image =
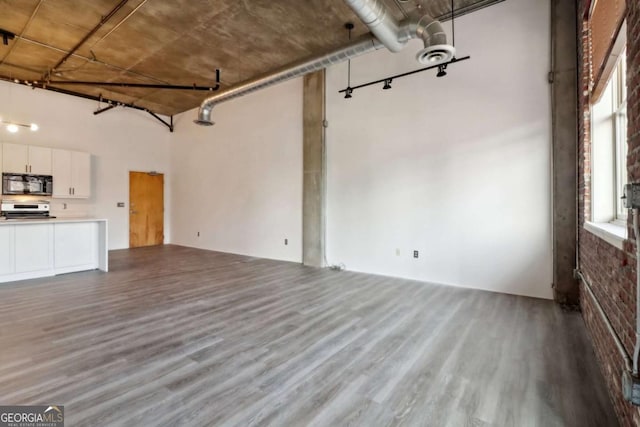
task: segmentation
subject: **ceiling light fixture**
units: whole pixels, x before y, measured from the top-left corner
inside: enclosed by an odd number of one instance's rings
[[[387,90],[392,89],[391,85],[392,81],[392,79],[386,79],[384,82],[383,90]]]
[[[13,133],[17,133],[21,127],[27,128],[34,132],[38,130],[39,128],[38,124],[33,123],[29,124],[17,123],[8,121],[0,120],[0,125],[5,126],[8,132]]]
[[[447,75],[446,71],[447,65],[448,64],[438,65],[438,72],[436,76],[437,76],[438,78],[443,77]]]

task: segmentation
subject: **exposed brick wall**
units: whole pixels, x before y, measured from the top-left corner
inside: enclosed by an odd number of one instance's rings
[[[619,250],[580,227],[579,238],[580,269],[593,288],[594,293],[602,305],[616,332],[621,338],[628,353],[633,354],[635,334],[636,269],[635,244],[630,217],[628,225],[630,239],[625,244],[624,250]],[[589,295],[581,284],[581,303],[584,319],[593,341],[595,351],[605,377],[616,412],[622,426],[640,426],[640,409],[628,404],[622,397],[620,380],[625,365],[613,339]],[[589,33],[583,20],[586,16],[589,0],[579,0],[578,28],[583,28],[579,36],[583,45],[579,52],[579,187],[579,222],[581,226],[590,216],[591,193],[590,188],[591,161],[590,157],[591,145],[589,106],[589,84],[591,72]],[[630,182],[640,181],[640,2],[627,0],[628,113],[629,117],[628,140],[629,152],[627,162]]]

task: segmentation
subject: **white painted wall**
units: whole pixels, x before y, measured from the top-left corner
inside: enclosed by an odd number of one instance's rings
[[[89,200],[54,199],[52,205],[53,213],[57,216],[69,216],[90,215],[109,219],[109,249],[128,248],[129,238],[128,224],[129,218],[128,199],[129,171],[156,171],[165,173],[165,241],[169,240],[170,201],[168,184],[169,178],[169,131],[146,113],[135,110],[117,108],[94,117],[93,112],[97,107],[97,102],[41,90],[33,90],[23,86],[0,82],[0,117],[23,123],[36,122],[40,127],[39,132],[30,132],[26,129],[12,135],[4,129],[0,129],[0,141],[90,152],[92,156],[92,196]],[[117,202],[126,202],[126,208],[117,208]],[[61,209],[64,202],[69,206],[67,210]]]
[[[213,113],[214,127],[204,127],[193,124],[198,110],[191,110],[174,118],[176,129],[171,141],[172,181],[172,243],[239,254],[301,262],[302,243],[302,79],[296,79],[217,106]],[[285,237],[290,242],[284,246]]]
[[[346,264],[347,269],[481,289],[546,298],[552,298],[551,181],[550,95],[546,80],[549,69],[549,0],[509,0],[455,20],[458,56],[471,55],[471,60],[451,66],[448,77],[437,79],[434,70],[394,81],[390,91],[381,91],[381,85],[356,91],[352,99],[346,100],[336,92],[346,86],[346,63],[328,70],[328,261]],[[413,57],[421,45],[415,41],[398,55],[380,51],[352,61],[352,81],[354,85],[419,68]],[[412,258],[412,250],[419,250],[420,258]]]

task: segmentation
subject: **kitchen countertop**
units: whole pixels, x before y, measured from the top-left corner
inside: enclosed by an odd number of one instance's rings
[[[5,219],[3,216],[0,220],[0,226],[7,225],[37,224],[67,223],[94,222],[105,222],[108,220],[104,218],[88,217],[64,217],[50,218],[46,219],[44,218],[24,219],[20,218],[14,219]]]

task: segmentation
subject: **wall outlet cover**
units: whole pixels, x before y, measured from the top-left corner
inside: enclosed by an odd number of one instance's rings
[[[415,250],[413,252],[413,257],[415,258],[419,258],[419,251]]]

